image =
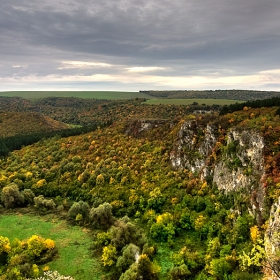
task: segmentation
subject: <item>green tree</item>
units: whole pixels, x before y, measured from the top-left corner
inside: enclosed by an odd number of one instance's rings
[[[138,258],[140,254],[140,248],[137,246],[131,243],[128,245],[127,245],[123,251],[123,252],[122,256],[119,257],[117,261],[116,266],[121,272],[125,272]]]

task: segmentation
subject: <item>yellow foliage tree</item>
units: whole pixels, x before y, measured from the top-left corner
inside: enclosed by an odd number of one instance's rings
[[[112,245],[108,245],[103,248],[103,253],[101,259],[103,263],[104,266],[112,266],[115,262],[117,258],[117,252],[116,247],[115,247]]]
[[[256,225],[250,228],[250,235],[251,239],[253,242],[254,243],[258,242],[257,241],[260,237],[260,233],[259,229],[257,225]]]

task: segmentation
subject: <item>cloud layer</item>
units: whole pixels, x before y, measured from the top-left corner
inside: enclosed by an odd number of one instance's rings
[[[57,1],[53,0],[8,0],[0,4],[0,90],[44,90],[48,89],[99,90],[182,89],[206,89],[235,88],[267,90],[280,90],[280,68],[279,64],[280,44],[280,2],[276,0],[200,0],[178,0],[174,1],[160,0],[118,0],[82,0],[78,1],[66,0]]]

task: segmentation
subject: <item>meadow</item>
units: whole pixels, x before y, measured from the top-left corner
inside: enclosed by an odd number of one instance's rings
[[[1,215],[0,220],[0,231],[2,236],[8,237],[11,241],[15,239],[23,240],[29,238],[33,235],[38,235],[44,238],[50,238],[55,241],[59,253],[58,257],[51,261],[48,265],[52,271],[58,270],[62,275],[71,275],[77,280],[96,280],[100,279],[101,275],[100,271],[101,267],[100,263],[95,259],[91,258],[90,253],[90,248],[92,244],[92,239],[87,229],[77,226],[69,226],[65,220],[59,220],[55,215],[37,216],[16,213],[18,214]]]
[[[145,98],[147,99],[152,97],[147,94],[139,92],[131,92],[109,91],[12,91],[10,92],[0,92],[0,96],[17,97],[21,97],[25,99],[36,99],[50,97],[71,97],[84,98],[105,99],[109,100],[128,99],[141,98]]]
[[[191,105],[195,102],[197,102],[199,106],[200,105],[204,104],[207,105],[228,105],[232,104],[245,102],[246,101],[239,100],[219,99],[149,99],[143,104],[154,105]]]

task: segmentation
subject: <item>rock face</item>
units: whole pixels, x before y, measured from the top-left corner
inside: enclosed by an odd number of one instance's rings
[[[157,119],[143,119],[141,120],[136,120],[131,123],[128,124],[125,129],[125,133],[128,135],[130,135],[137,138],[142,136],[147,132],[152,129],[160,127],[168,124],[173,125],[169,123],[171,122],[170,121],[162,119],[163,120]]]
[[[227,135],[227,145],[225,149],[226,150],[222,161],[218,162],[214,170],[213,182],[217,184],[219,188],[224,190],[227,192],[250,186],[256,185],[256,184],[264,174],[264,160],[263,156],[264,140],[257,132],[251,131],[245,131],[231,130]]]
[[[280,245],[280,234],[279,236],[280,228],[280,197],[278,201],[278,202],[274,204],[271,208],[270,215],[270,217],[268,221],[268,227],[265,234],[265,250],[267,255],[268,261],[268,265],[272,269],[268,269],[266,272],[267,280],[271,280],[280,279],[280,259],[279,255]]]
[[[254,131],[246,130],[241,130],[231,129],[227,135],[227,143],[222,156],[222,160],[217,163],[214,169],[213,182],[217,185],[219,189],[227,193],[234,191],[241,191],[250,198],[251,212],[257,217],[259,224],[262,224],[262,219],[264,208],[264,195],[265,197],[264,189],[261,182],[265,174],[263,150],[264,148],[264,139],[260,134]]]
[[[213,176],[213,183],[225,193],[241,191],[250,197],[250,211],[258,218],[260,225],[262,222],[262,213],[264,206],[264,193],[261,181],[262,177],[265,175],[263,150],[264,148],[264,138],[257,132],[249,130],[231,129],[226,135],[226,145],[222,146],[219,151],[220,155],[213,164],[209,165],[210,158],[214,152],[217,152],[218,128],[209,124],[204,127],[200,125],[195,121],[186,121],[182,125],[178,135],[178,140],[173,150],[170,155],[171,166],[175,169],[179,169],[186,168],[192,171],[200,174],[202,179],[208,176]]]
[[[178,141],[170,155],[171,164],[174,169],[178,169],[187,168],[194,172],[202,172],[202,176],[205,177],[212,174],[213,170],[209,169],[206,164],[208,158],[217,142],[217,128],[213,126],[208,125],[205,127],[200,126],[196,121],[188,121],[183,123],[180,130],[178,134]],[[198,143],[198,137],[203,136],[202,142]]]

